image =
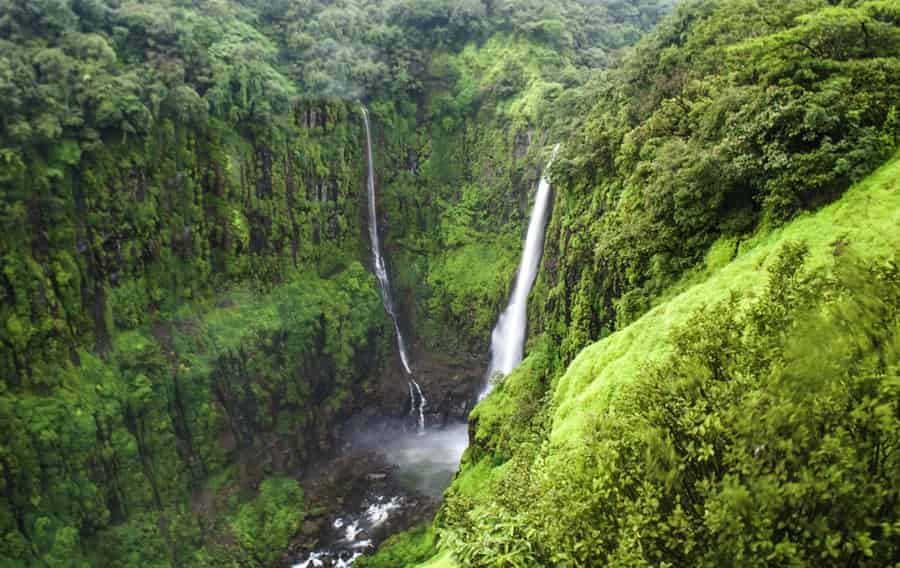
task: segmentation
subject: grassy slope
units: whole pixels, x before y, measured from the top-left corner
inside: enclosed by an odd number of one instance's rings
[[[558,384],[554,397],[557,407],[551,434],[551,442],[556,443],[577,439],[589,415],[604,408],[613,397],[619,386],[632,380],[641,364],[663,357],[669,350],[668,333],[699,308],[725,299],[733,292],[746,292],[764,283],[766,263],[786,241],[805,241],[810,247],[809,268],[828,264],[838,242],[846,243],[859,255],[868,257],[890,254],[900,245],[900,155],[871,176],[851,189],[838,201],[815,213],[802,216],[780,229],[759,235],[742,244],[736,259],[718,269],[711,267],[701,271],[709,276],[671,298],[625,329],[587,348],[576,358]],[[698,281],[698,274],[686,277],[690,281]]]
[[[807,267],[823,266],[830,262],[838,242],[848,245],[860,256],[873,257],[890,254],[900,248],[900,155],[850,190],[838,201],[814,213],[804,215],[775,231],[764,231],[741,243],[730,262],[723,262],[723,250],[733,250],[734,243],[721,242],[712,247],[704,265],[685,277],[653,310],[626,328],[583,350],[560,380],[553,396],[555,408],[549,442],[555,446],[575,445],[584,435],[590,417],[602,411],[612,402],[619,387],[633,380],[643,364],[663,357],[670,350],[669,333],[702,307],[726,299],[733,292],[748,293],[765,282],[767,261],[788,241],[805,241],[811,247]],[[483,460],[465,470],[454,482],[456,489],[475,498],[490,498],[490,480],[502,471],[503,465],[490,470],[489,460]],[[493,416],[506,410],[492,403],[493,398],[503,401],[503,396],[490,398],[475,409],[478,414]],[[442,553],[423,566],[433,568],[454,566],[448,554]],[[517,384],[528,379],[523,373],[515,373],[508,380]]]

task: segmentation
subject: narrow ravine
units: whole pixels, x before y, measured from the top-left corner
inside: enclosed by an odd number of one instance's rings
[[[427,429],[426,414],[428,403],[424,390],[415,378],[407,343],[400,326],[379,234],[373,147],[368,109],[360,105],[366,136],[368,224],[373,269],[378,281],[383,305],[393,324],[404,377],[407,383],[410,402],[408,420],[415,425],[414,433],[388,424],[347,425],[342,436],[344,446],[341,454],[352,463],[356,472],[347,493],[335,496],[337,514],[320,534],[316,548],[292,562],[293,568],[318,568],[349,567],[361,555],[374,549],[380,541],[398,530],[410,526],[410,519],[421,521],[434,513],[436,504],[456,471],[467,442],[467,427],[461,423]],[[325,477],[339,475],[336,468],[324,473]]]
[[[559,148],[558,143],[553,149],[550,160],[545,168],[539,183],[531,215],[524,245],[522,257],[512,293],[506,308],[501,314],[492,333],[490,366],[488,370],[486,383],[481,395],[482,398],[489,393],[498,377],[506,376],[522,361],[527,329],[527,300],[537,274],[543,250],[544,234],[551,207],[551,187],[548,173]]]
[[[375,549],[380,541],[408,524],[408,519],[422,519],[423,514],[431,515],[457,469],[462,454],[468,444],[468,426],[464,423],[428,428],[425,411],[428,403],[423,389],[415,378],[407,343],[401,329],[379,234],[373,147],[368,109],[361,107],[366,136],[368,225],[373,268],[378,281],[383,305],[393,324],[409,401],[407,422],[416,425],[413,433],[402,429],[374,427],[364,422],[346,429],[343,454],[358,471],[350,491],[335,497],[340,503],[320,535],[317,547],[293,562],[294,568],[350,567],[358,557]],[[527,322],[526,309],[528,296],[535,280],[542,254],[544,233],[551,208],[549,169],[559,146],[553,152],[538,186],[525,240],[522,257],[510,301],[493,331],[489,377],[507,374],[522,361]],[[489,381],[480,395],[485,396],[491,387]]]

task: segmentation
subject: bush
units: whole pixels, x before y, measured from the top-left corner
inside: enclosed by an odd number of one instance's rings
[[[271,566],[281,555],[298,529],[305,515],[303,496],[303,492],[296,480],[287,478],[269,478],[261,483],[259,494],[254,501],[242,505],[231,522],[232,531],[238,543],[251,557],[255,566]]]

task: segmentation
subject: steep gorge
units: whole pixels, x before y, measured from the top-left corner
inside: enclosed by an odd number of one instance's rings
[[[898,13],[890,2],[688,2],[630,50],[619,52],[653,26],[671,2],[197,2],[11,2],[0,20],[0,96],[8,108],[1,127],[0,180],[3,184],[0,305],[1,565],[284,566],[351,529],[363,540],[345,511],[362,503],[379,515],[396,504],[382,489],[399,490],[404,471],[374,454],[410,455],[402,431],[436,431],[467,419],[486,374],[493,325],[513,295],[523,241],[544,251],[527,305],[522,366],[476,408],[468,427],[473,442],[435,520],[395,538],[359,566],[398,566],[435,559],[437,565],[577,565],[720,561],[753,518],[703,527],[704,511],[730,510],[727,491],[702,501],[692,483],[739,463],[761,476],[727,440],[763,435],[727,413],[706,438],[689,419],[715,403],[730,410],[728,392],[690,375],[727,350],[748,367],[711,365],[710,375],[734,378],[772,369],[805,338],[798,332],[780,344],[765,331],[788,321],[812,336],[807,313],[856,314],[847,343],[865,336],[868,347],[845,357],[854,392],[839,400],[868,417],[858,400],[875,400],[881,417],[897,409],[891,327],[896,320],[896,208],[889,179],[895,164],[853,192],[845,191],[891,157],[900,142]],[[833,528],[823,557],[884,559],[897,552],[880,515]],[[525,238],[532,198],[544,175],[554,179],[553,208],[545,239]],[[745,541],[748,558],[775,541],[785,563],[820,546],[789,531]],[[432,518],[441,486],[407,495],[413,505],[374,538]],[[873,471],[894,480],[890,421],[858,423],[880,437]],[[748,312],[703,307],[727,289],[763,296]],[[848,466],[879,508],[896,511],[896,496]],[[840,437],[848,454],[864,462],[870,438]],[[643,376],[649,352],[652,377],[673,376],[674,392]],[[763,413],[760,423],[801,432],[805,428]],[[747,391],[787,402],[791,388]],[[791,219],[814,213],[820,236]],[[806,253],[777,237],[782,231],[811,246]],[[677,430],[646,407],[682,417]],[[355,455],[359,431],[377,452]],[[463,448],[435,437],[441,452],[456,456]],[[629,497],[597,501],[585,487]],[[559,158],[544,172],[552,143],[562,140]],[[693,397],[693,379],[716,398]],[[682,466],[691,477],[660,485]],[[716,327],[738,330],[717,344]],[[648,454],[655,478],[640,478]],[[790,467],[805,468],[808,455],[801,452]],[[814,304],[815,294],[847,303]],[[863,271],[879,284],[860,288]],[[785,319],[766,320],[764,307]]]
[[[60,21],[41,11],[36,22],[16,13],[3,30],[29,48],[6,47],[3,61],[20,76],[4,132],[3,285],[4,560],[40,564],[69,558],[76,564],[164,562],[175,565],[205,562],[204,558],[265,564],[277,562],[302,521],[329,514],[305,511],[304,496],[285,478],[300,477],[338,449],[340,423],[355,415],[370,423],[396,418],[403,422],[421,387],[430,401],[419,421],[437,426],[466,417],[483,374],[482,361],[463,354],[447,339],[457,335],[425,311],[407,310],[398,320],[412,331],[444,328],[444,338],[412,344],[418,380],[411,399],[368,260],[365,134],[355,102],[293,97],[292,88],[277,70],[270,42],[232,16],[149,5],[90,10],[79,4]],[[408,216],[397,209],[394,158],[416,146],[392,142],[394,122],[425,129],[413,111],[379,103],[374,111],[379,177],[388,180],[385,218],[400,225]],[[272,506],[289,511],[282,530],[256,508]],[[426,229],[441,217],[434,204],[421,203]],[[500,300],[508,283],[499,278],[489,294]],[[425,289],[400,285],[399,291],[412,300]],[[156,59],[161,45],[176,70]],[[45,133],[21,125],[51,124]],[[207,55],[189,58],[185,51],[199,48]],[[149,60],[156,66],[151,74],[139,75]],[[445,171],[449,166],[436,156],[430,162]],[[111,34],[117,25],[128,31],[126,37]],[[404,256],[396,241],[387,245]]]

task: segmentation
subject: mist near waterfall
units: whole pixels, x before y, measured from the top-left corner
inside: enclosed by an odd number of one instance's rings
[[[376,452],[395,468],[398,481],[410,490],[429,497],[440,498],[457,470],[463,453],[468,446],[468,424],[452,424],[442,428],[432,428],[421,434],[413,431],[399,432],[391,428],[382,429],[369,428],[364,431],[358,431],[350,436],[350,443],[356,448]]]

